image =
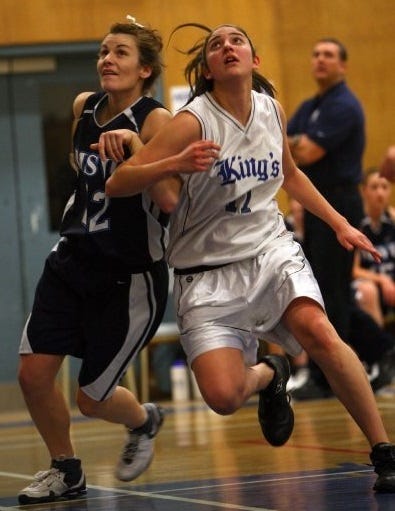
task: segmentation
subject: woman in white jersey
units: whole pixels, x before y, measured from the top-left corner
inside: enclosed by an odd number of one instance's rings
[[[223,415],[233,413],[254,393],[259,392],[258,416],[264,436],[273,445],[283,445],[293,430],[293,412],[285,389],[289,374],[288,361],[280,356],[266,356],[257,361],[257,338],[278,342],[291,354],[297,354],[302,347],[322,369],[336,394],[356,421],[372,447],[371,459],[379,476],[374,486],[377,491],[395,491],[395,446],[390,444],[363,368],[355,354],[339,337],[327,318],[319,289],[301,248],[286,230],[275,197],[280,187],[333,228],[340,243],[349,250],[356,246],[368,251],[377,259],[379,255],[364,235],[354,228],[325,201],[305,175],[294,165],[286,141],[285,116],[281,106],[272,98],[273,88],[257,71],[259,59],[245,30],[232,25],[222,25],[209,32],[201,45],[196,44],[189,54],[195,53],[185,72],[193,91],[191,99],[166,127],[135,155],[117,168],[106,184],[106,193],[111,196],[126,196],[148,188],[162,209],[172,212],[168,261],[175,270],[174,295],[182,344],[206,402],[214,410]],[[182,186],[178,194],[171,186],[166,193],[166,179],[179,174]],[[160,194],[155,190],[159,183],[163,186]]]

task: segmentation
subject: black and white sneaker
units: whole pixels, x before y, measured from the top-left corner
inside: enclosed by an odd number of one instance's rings
[[[129,481],[133,480],[143,473],[149,466],[153,458],[154,452],[154,439],[163,423],[164,417],[163,409],[154,403],[146,403],[142,405],[147,409],[148,418],[145,424],[139,428],[132,430],[127,428],[127,436],[126,441],[115,471],[116,477],[122,481]]]
[[[371,461],[378,476],[373,489],[377,492],[395,493],[395,445],[390,443],[379,443],[374,446],[371,452],[370,457]]]
[[[290,403],[290,397],[286,389],[287,383],[290,377],[290,366],[287,358],[279,355],[266,355],[259,361],[268,365],[275,370],[274,378],[267,387],[259,392],[258,416],[263,435],[270,444],[274,446],[280,446],[286,443],[292,433],[294,425],[294,413]]]
[[[86,494],[86,485],[85,476],[81,466],[81,460],[74,458],[67,458],[69,459],[52,460],[50,469],[46,471],[41,471],[35,474],[33,482],[28,486],[21,490],[18,495],[18,500],[21,505],[49,502],[72,499]]]

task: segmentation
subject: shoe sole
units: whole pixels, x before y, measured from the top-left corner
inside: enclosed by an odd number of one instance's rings
[[[115,475],[118,480],[124,482],[130,482],[136,479],[141,475],[148,469],[152,462],[154,457],[154,452],[153,452],[146,465],[141,471],[138,475],[134,475],[130,477],[124,476],[123,476],[116,471],[118,470],[115,471]]]
[[[30,497],[26,495],[22,495],[18,496],[18,500],[19,504],[23,505],[45,503],[58,502],[62,501],[73,500],[78,498],[87,494],[86,488],[77,491],[73,490],[72,492],[63,494],[59,496],[53,495],[46,496],[40,497]]]

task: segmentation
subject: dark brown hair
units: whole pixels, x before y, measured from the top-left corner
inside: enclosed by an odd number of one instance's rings
[[[190,87],[190,96],[188,103],[192,101],[195,97],[210,91],[213,89],[213,80],[205,77],[203,71],[207,68],[206,59],[206,52],[207,44],[214,31],[218,28],[212,29],[204,25],[196,23],[186,23],[177,26],[172,32],[169,39],[179,30],[183,28],[190,27],[199,28],[205,31],[208,35],[199,39],[189,50],[185,51],[177,50],[193,58],[188,63],[184,71],[184,75]],[[260,92],[264,92],[274,98],[275,93],[275,88],[267,79],[255,70],[252,70],[252,89]],[[256,50],[245,30],[238,26],[230,24],[224,24],[223,26],[228,26],[233,27],[245,35],[248,40],[251,47],[253,58],[256,54]]]
[[[146,93],[151,89],[154,83],[161,73],[164,66],[163,63],[161,53],[163,46],[162,39],[158,31],[132,22],[126,23],[116,23],[110,27],[110,34],[125,34],[134,36],[139,53],[139,61],[142,66],[147,66],[151,68],[151,73],[149,77],[145,78],[143,86],[143,92]]]

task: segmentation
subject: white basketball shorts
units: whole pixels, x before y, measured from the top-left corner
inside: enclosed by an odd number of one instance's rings
[[[237,348],[244,352],[244,358],[247,365],[254,365],[256,362],[258,339],[276,343],[281,346],[291,355],[300,354],[301,346],[280,321],[289,304],[298,297],[308,297],[315,301],[324,309],[323,299],[315,277],[299,243],[295,242],[291,233],[287,232],[272,242],[265,252],[253,258],[236,262],[212,270],[175,276],[173,292],[182,344],[190,365],[197,356],[210,350],[226,347]]]

